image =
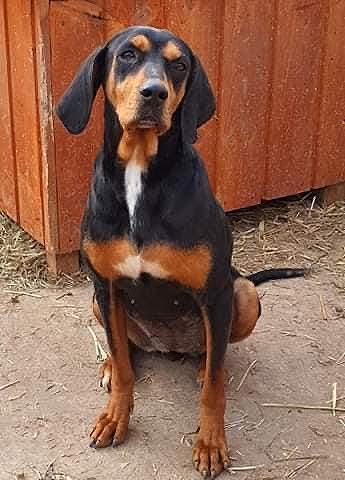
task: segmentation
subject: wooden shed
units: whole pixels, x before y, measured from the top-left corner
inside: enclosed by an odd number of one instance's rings
[[[1,0],[0,11],[0,166],[3,179],[0,183],[0,207],[46,248],[51,269],[74,270],[79,244],[79,224],[85,201],[93,162],[102,134],[102,100],[100,94],[89,127],[77,138],[67,134],[53,112],[53,107],[74,75],[79,65],[90,52],[124,27],[135,24],[152,25],[171,30],[188,42],[201,59],[217,97],[217,114],[202,131],[199,146],[207,165],[211,182],[219,200],[227,211],[260,203],[264,199],[271,199],[340,183],[345,181],[345,0],[125,0]]]

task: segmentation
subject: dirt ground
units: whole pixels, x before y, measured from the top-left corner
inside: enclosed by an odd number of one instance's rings
[[[163,356],[141,353],[137,359],[137,382],[135,386],[135,406],[126,443],[118,447],[95,451],[88,446],[90,427],[106,401],[106,395],[97,384],[98,367],[93,340],[87,326],[91,326],[104,344],[103,333],[91,314],[90,305],[92,290],[90,283],[64,288],[43,288],[16,294],[17,289],[4,280],[0,296],[0,436],[0,480],[60,480],[159,479],[176,480],[201,478],[193,470],[191,460],[191,446],[197,426],[199,389],[196,383],[197,361],[189,358],[173,360]],[[334,257],[334,251],[344,255],[344,236],[329,238],[329,262],[325,269],[320,261],[308,277],[274,282],[259,287],[263,310],[263,314],[253,335],[242,343],[228,347],[226,364],[230,377],[227,387],[226,431],[234,467],[258,467],[254,470],[243,470],[222,474],[221,478],[268,480],[288,478],[334,480],[345,479],[345,353],[344,334],[345,312],[345,279],[341,272],[340,256]],[[335,381],[337,385],[338,411],[335,416],[330,411],[264,406],[268,403],[331,407],[332,391]],[[258,235],[269,231],[269,222],[265,216],[266,228],[259,217],[255,220]],[[313,250],[297,244],[301,238],[295,233],[296,244],[315,264]],[[254,265],[272,264],[257,251]],[[253,244],[244,245],[238,237],[237,244],[238,251],[250,252]],[[275,214],[276,228],[284,235],[287,229]],[[283,238],[278,236],[273,243],[282,250]],[[237,227],[237,234],[245,238],[245,229]],[[290,256],[284,264],[297,264]],[[251,364],[251,370],[244,380],[244,374]],[[237,225],[249,218],[244,214]],[[246,271],[253,267],[247,260]]]

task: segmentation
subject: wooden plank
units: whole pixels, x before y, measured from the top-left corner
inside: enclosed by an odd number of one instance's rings
[[[43,190],[42,188],[45,232],[45,246],[48,256],[54,254],[58,249],[58,229],[56,180],[55,157],[55,151],[53,125],[53,110],[51,90],[51,51],[49,25],[49,0],[36,0],[34,10],[35,39],[37,79],[38,85],[38,101],[41,147],[42,176]]]
[[[253,0],[249,2],[237,1],[225,2],[226,7],[223,19],[223,48],[221,52],[221,81],[219,103],[219,122],[217,168],[217,196],[226,210],[239,208],[260,203],[263,191],[266,150],[267,122],[270,93],[270,75],[272,64],[272,31],[274,19],[274,1]]]
[[[58,254],[54,252],[47,252],[47,260],[49,272],[53,278],[51,279],[56,279],[56,275],[60,272],[69,273],[74,273],[80,270],[79,250],[62,254]]]
[[[7,32],[5,3],[3,1],[0,6],[0,93],[0,116],[1,120],[0,139],[0,169],[2,176],[2,180],[0,183],[0,208],[6,212],[14,221],[19,221],[17,207],[17,203],[16,180],[17,182],[13,138],[10,98],[9,69],[8,48],[8,37]]]
[[[345,21],[345,1],[331,1],[329,4],[329,13],[328,26],[325,37],[325,54],[323,67],[321,116],[320,121],[320,129],[318,143],[317,155],[314,172],[313,187],[315,188],[334,184],[345,180],[345,116],[344,112],[345,98],[345,68],[344,55]]]
[[[164,4],[165,8],[165,20],[166,28],[182,38],[191,47],[193,51],[200,59],[208,75],[209,80],[216,97],[218,96],[219,86],[219,69],[221,42],[221,26],[223,11],[223,2],[218,1],[210,2],[199,1],[189,2],[182,0],[175,0],[171,1],[165,0]],[[217,133],[217,116],[214,116],[199,132],[199,139],[197,143],[197,147],[200,152],[208,170],[211,185],[215,188],[216,180],[216,155]]]
[[[264,194],[264,198],[268,199],[285,196],[311,189],[312,184],[313,154],[315,136],[317,132],[319,109],[318,97],[320,92],[319,75],[321,62],[322,26],[322,2],[307,2],[300,0],[293,2],[278,0],[276,35],[274,53],[274,63],[271,118]]]
[[[28,0],[6,0],[7,11],[10,65],[14,136],[16,156],[20,225],[35,237],[39,242],[44,243],[44,237],[41,180],[41,170],[36,89],[35,54],[32,26],[32,2]]]
[[[326,207],[338,201],[345,201],[345,182],[342,182],[335,185],[328,186],[317,190],[317,197],[322,206]]]
[[[165,24],[165,11],[163,3],[163,0],[129,0],[125,2],[120,2],[117,0],[105,0],[103,15],[106,20],[105,26],[107,30],[106,34],[106,38],[111,38],[114,34],[123,29],[133,25],[150,25],[159,28],[163,28]]]
[[[63,4],[64,7],[72,9],[78,12],[82,12],[82,13],[98,18],[102,18],[104,11],[103,13],[104,0],[98,0],[94,1],[88,0],[51,0],[52,2],[57,1]]]
[[[166,28],[166,9],[164,4],[164,0],[136,0],[134,13],[132,17],[134,25],[147,25],[152,26],[158,28]]]
[[[57,194],[59,237],[59,253],[67,253],[79,249],[79,234],[81,217],[84,209],[93,165],[97,151],[101,143],[103,130],[103,112],[101,95],[98,95],[88,127],[79,136],[73,136],[67,133],[59,120],[54,116],[54,124]],[[94,48],[103,44],[104,40],[104,21],[85,12],[66,7],[63,2],[52,2],[50,7],[52,81],[53,105],[55,105],[73,78],[80,65]]]
[[[136,10],[136,0],[129,0],[125,2],[120,2],[117,0],[105,0],[104,13],[105,17],[106,15],[105,28],[105,38],[109,39],[117,33],[122,30],[136,23],[134,21],[134,17]]]

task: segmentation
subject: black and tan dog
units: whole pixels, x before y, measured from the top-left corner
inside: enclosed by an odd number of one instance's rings
[[[211,117],[215,109],[215,101],[205,73],[198,59],[184,42],[167,31],[144,27],[133,27],[119,33],[103,47],[97,49],[87,58],[57,107],[57,114],[70,133],[79,134],[88,122],[96,92],[102,84],[105,94],[105,121],[104,144],[97,157],[82,228],[81,252],[84,263],[92,273],[95,289],[94,312],[104,326],[111,354],[102,368],[102,383],[111,391],[109,402],[97,420],[91,434],[93,447],[117,445],[124,441],[133,404],[134,377],[129,355],[129,341],[149,351],[170,351],[203,354],[201,371],[202,388],[199,432],[193,450],[194,467],[203,475],[214,477],[230,464],[224,429],[224,356],[228,342],[241,340],[251,333],[260,314],[260,305],[255,285],[269,279],[302,275],[302,270],[267,271],[244,279],[231,265],[232,239],[224,213],[211,191],[204,165],[192,145],[196,141],[198,128]]]

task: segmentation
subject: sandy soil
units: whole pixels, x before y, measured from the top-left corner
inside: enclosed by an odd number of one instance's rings
[[[173,360],[159,355],[140,354],[137,360],[136,402],[127,442],[115,449],[93,450],[88,447],[90,426],[106,401],[106,394],[97,385],[97,365],[93,340],[86,325],[92,325],[100,339],[104,339],[101,329],[91,315],[90,304],[92,290],[90,284],[63,290],[45,289],[37,291],[38,297],[8,293],[5,285],[0,295],[0,387],[10,382],[18,382],[0,391],[0,480],[21,479],[65,480],[154,479],[200,479],[191,464],[191,444],[197,424],[199,391],[196,381],[197,362],[191,359]],[[259,288],[263,306],[263,314],[255,332],[249,339],[228,349],[226,361],[231,381],[227,388],[226,425],[234,467],[261,466],[256,470],[238,471],[233,478],[264,480],[288,478],[336,480],[345,478],[345,410],[334,415],[327,411],[264,407],[264,403],[296,404],[330,406],[333,382],[337,382],[338,397],[345,395],[345,370],[344,341],[345,301],[344,288],[333,275],[320,272],[310,278],[273,282]],[[247,368],[255,360],[255,365],[238,391],[238,386]],[[339,399],[337,406],[345,409],[345,401]],[[230,473],[224,473],[220,478],[231,477]]]

